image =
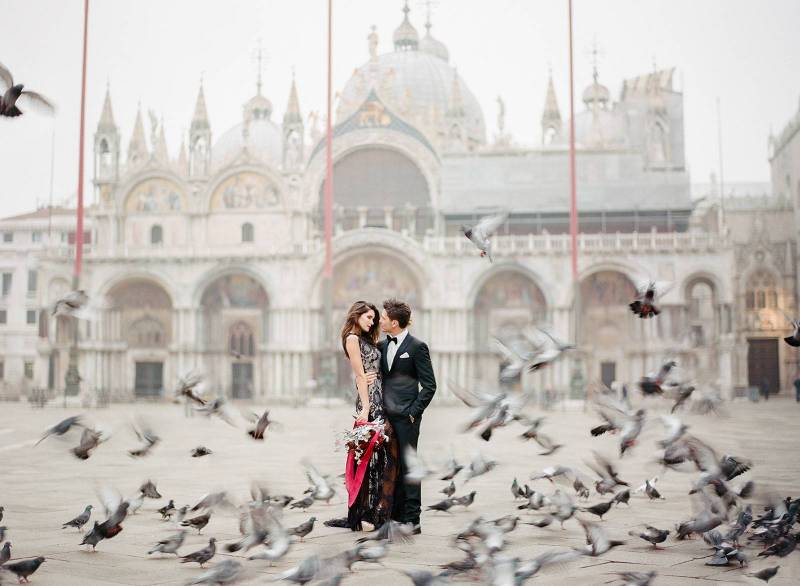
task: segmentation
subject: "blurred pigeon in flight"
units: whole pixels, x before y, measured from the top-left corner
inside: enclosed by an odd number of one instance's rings
[[[53,316],[62,316],[85,317],[83,312],[87,305],[89,300],[88,296],[84,290],[76,290],[68,293],[63,297],[56,301],[51,312]]]
[[[240,562],[230,559],[226,559],[215,565],[205,572],[192,579],[188,584],[192,585],[199,584],[208,584],[215,585],[228,584],[237,579],[242,570],[242,566]]]
[[[793,332],[790,336],[784,337],[784,341],[789,345],[793,347],[800,347],[800,320],[793,319],[784,313],[786,318],[792,326]]]
[[[146,553],[150,555],[157,552],[168,554],[173,554],[177,556],[179,555],[177,550],[181,547],[184,541],[186,532],[182,530],[171,536],[161,540],[150,550]]]
[[[645,375],[639,382],[639,386],[644,396],[659,395],[663,394],[663,387],[670,372],[677,364],[674,360],[669,360],[662,365],[658,373]]]
[[[51,115],[55,112],[55,108],[51,101],[40,94],[33,91],[24,89],[24,84],[14,84],[14,80],[10,71],[0,63],[0,92],[5,86],[5,92],[0,98],[0,116],[11,117],[16,117],[24,114],[16,105],[18,100],[22,97],[24,105],[29,105],[39,112]]]
[[[506,213],[483,217],[477,224],[473,226],[462,225],[461,229],[466,237],[481,251],[479,256],[488,258],[492,263],[491,246],[491,237],[494,233],[507,219]]]
[[[47,429],[44,434],[35,445],[37,445],[51,435],[55,435],[62,436],[75,426],[82,427],[84,426],[80,421],[82,416],[71,416],[61,421],[55,425]]]

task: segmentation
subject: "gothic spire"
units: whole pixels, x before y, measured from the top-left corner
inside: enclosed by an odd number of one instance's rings
[[[141,111],[141,104],[137,108],[137,113],[133,131],[128,149],[128,162],[135,164],[144,161],[148,152],[144,128]]]
[[[300,110],[299,100],[297,91],[294,70],[292,73],[292,82],[287,107],[283,120],[284,125],[295,123],[302,123],[303,119]]]
[[[561,117],[555,92],[552,75],[552,72],[550,72],[544,108],[542,116],[542,124],[545,125],[548,123],[561,123]]]
[[[156,144],[154,146],[154,154],[157,160],[166,163],[169,161],[168,149],[165,136],[163,117],[163,115],[159,127],[159,132]]]
[[[201,128],[206,129],[210,127],[204,94],[202,78],[201,81],[196,103],[195,109],[191,124],[192,129],[199,129]]]
[[[100,130],[116,130],[116,125],[114,120],[109,85],[107,84],[106,92],[103,107],[97,129]]]

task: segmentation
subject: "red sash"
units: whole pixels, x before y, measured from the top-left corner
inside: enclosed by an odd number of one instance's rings
[[[346,465],[345,482],[348,493],[348,507],[351,507],[356,500],[358,495],[373,451],[376,446],[383,437],[382,435],[376,432],[372,437],[359,463],[355,467],[355,455],[354,450],[349,450],[347,456]],[[354,422],[353,428],[364,425],[368,425],[372,422]]]

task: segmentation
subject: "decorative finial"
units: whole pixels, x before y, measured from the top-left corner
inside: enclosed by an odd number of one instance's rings
[[[405,20],[408,20],[408,14],[410,11],[409,5],[408,4],[408,0],[405,0],[403,9],[404,15]]]
[[[376,25],[371,25],[371,32],[369,33],[367,38],[368,42],[368,48],[371,60],[377,57],[377,51],[378,47],[379,39],[378,35],[376,31],[377,29]]]
[[[420,3],[425,6],[426,12],[426,21],[425,25],[426,31],[426,35],[430,37],[430,30],[432,27],[431,19],[432,7],[437,6],[438,4],[438,0],[424,0]]]
[[[255,50],[255,57],[257,64],[257,95],[262,95],[262,67],[264,58],[262,46],[262,40],[260,37],[257,41],[257,47]]]

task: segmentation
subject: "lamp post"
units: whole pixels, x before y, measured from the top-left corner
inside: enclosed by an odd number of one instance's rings
[[[83,195],[84,173],[85,108],[87,60],[89,0],[84,0],[84,18],[81,95],[79,141],[79,162],[77,196],[77,213],[75,241],[75,257],[73,279],[73,290],[79,289],[83,255],[84,217]],[[67,395],[77,395],[80,390],[80,383],[81,379],[78,368],[79,321],[73,316],[73,336],[72,345],[69,352],[69,362],[65,380],[65,407]]]

